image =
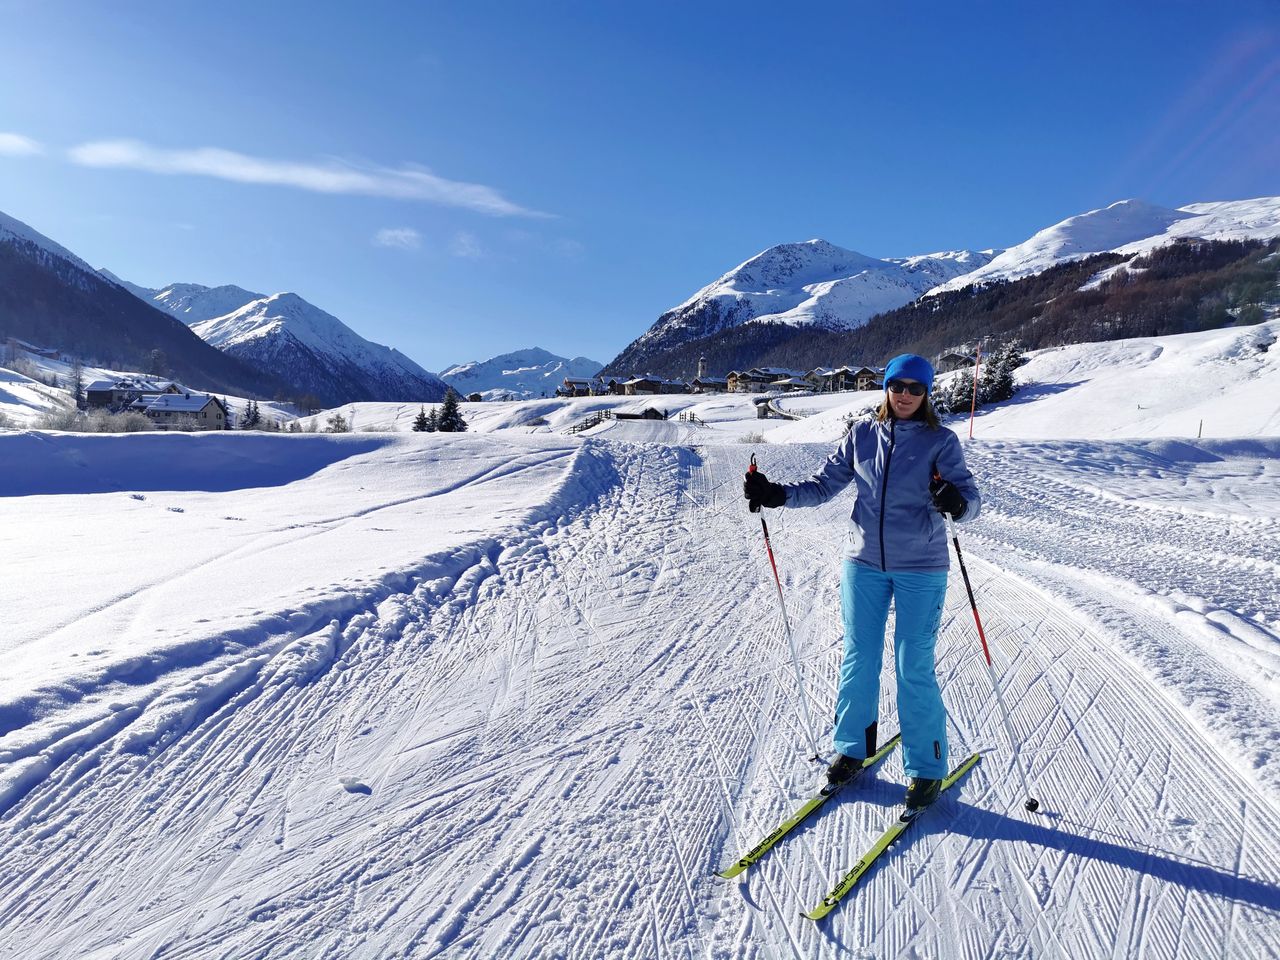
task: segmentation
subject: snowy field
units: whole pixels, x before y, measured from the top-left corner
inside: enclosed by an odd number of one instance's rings
[[[772,479],[800,479],[816,468],[866,395],[782,401],[805,419],[756,421],[750,398],[669,398],[702,421],[608,421],[580,435],[566,432],[607,399],[464,405],[471,434],[407,433],[416,405],[356,404],[353,435],[0,433],[0,958],[445,957],[1259,958],[1280,955],[1280,356],[1277,321],[1256,327],[1039,352],[1022,371],[1028,390],[980,416],[965,452],[988,500],[982,518],[960,530],[1022,754],[1043,811],[1027,815],[958,573],[952,579],[938,653],[954,757],[979,749],[984,759],[821,924],[800,917],[859,858],[903,796],[900,754],[735,882],[713,876],[810,794],[822,771],[806,760],[791,668],[759,525],[740,500],[741,474],[752,451]],[[838,562],[847,498],[821,508],[768,515],[813,715],[830,716],[839,659]],[[886,658],[882,728],[896,727],[891,658]]]
[[[33,428],[42,416],[70,410],[72,403],[68,385],[74,377],[73,364],[63,360],[47,358],[20,348],[17,352],[24,364],[45,379],[53,378],[60,387],[52,387],[25,374],[0,366],[0,426],[8,424]],[[85,366],[81,371],[84,387],[98,380],[113,380],[125,377],[147,377],[151,379],[164,379],[140,373]],[[281,422],[294,419],[298,415],[291,404],[263,400],[257,404],[264,419]],[[225,401],[234,417],[242,416],[247,406],[247,399],[219,393],[219,398]]]

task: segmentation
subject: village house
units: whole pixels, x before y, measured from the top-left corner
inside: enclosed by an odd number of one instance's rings
[[[732,371],[727,378],[729,392],[765,392],[771,390],[774,382],[782,379],[804,377],[804,372],[784,368],[766,367],[755,367],[745,371]]]
[[[653,377],[636,377],[623,383],[624,394],[628,396],[645,395],[655,395],[661,392],[661,379]]]
[[[143,397],[156,397],[163,394],[181,394],[190,392],[186,387],[174,381],[168,380],[155,380],[129,377],[115,380],[101,380],[90,383],[85,389],[86,404],[90,407],[103,407],[113,410],[122,410]]]
[[[636,377],[623,383],[625,395],[631,396],[642,395],[675,394],[692,392],[689,384],[681,380],[668,379],[647,375],[642,377]]]
[[[724,393],[728,391],[728,378],[722,378],[702,376],[697,376],[692,382],[693,393]]]
[[[221,400],[211,395],[194,393],[173,394],[165,393],[157,396],[142,411],[155,425],[158,430],[220,430],[228,428],[228,410]]]
[[[604,392],[604,385],[596,378],[582,378],[566,377],[557,392],[560,396],[573,397],[580,397],[598,395]]]
[[[615,419],[624,420],[664,420],[668,419],[668,414],[653,407],[647,407],[638,412],[629,412],[615,411],[613,415]]]
[[[946,352],[935,358],[933,365],[937,373],[945,373],[974,366],[975,361],[973,356],[952,352]]]
[[[807,374],[806,378],[817,392],[834,392],[879,389],[881,372],[874,368],[865,366],[857,367],[847,365],[837,368],[816,368]]]
[[[809,381],[802,376],[784,378],[773,381],[770,385],[770,389],[777,391],[790,392],[813,391],[813,386]]]

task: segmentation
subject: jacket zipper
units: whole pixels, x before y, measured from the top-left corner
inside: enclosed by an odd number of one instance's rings
[[[896,441],[896,420],[890,420],[891,432],[889,448],[886,458],[882,482],[879,531],[880,537],[880,548],[882,563],[882,572],[887,572],[887,564],[884,535],[885,509],[889,471],[892,455]]]

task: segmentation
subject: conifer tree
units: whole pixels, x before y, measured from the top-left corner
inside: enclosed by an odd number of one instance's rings
[[[465,432],[467,428],[465,421],[461,415],[459,408],[459,396],[451,387],[446,394],[438,418],[438,431],[443,432]]]
[[[420,406],[420,412],[413,421],[412,430],[415,432],[427,432],[428,420],[424,406]]]
[[[71,373],[70,384],[71,393],[77,409],[85,409],[86,403],[83,363],[78,357],[74,362]]]

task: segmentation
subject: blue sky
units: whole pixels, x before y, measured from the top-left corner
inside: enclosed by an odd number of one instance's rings
[[[731,267],[773,244],[819,237],[876,257],[1012,245],[1052,222],[1132,196],[1167,205],[1280,194],[1280,3],[1031,4],[817,3],[788,14],[777,3],[291,3],[0,0],[0,207],[98,265],[146,286],[185,281],[297,292],[371,339],[397,347],[431,370],[532,345],[607,361],[669,308]]]

